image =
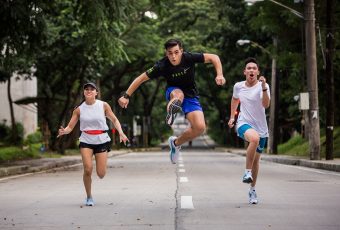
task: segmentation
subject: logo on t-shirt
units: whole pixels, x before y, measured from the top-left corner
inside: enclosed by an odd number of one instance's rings
[[[170,76],[174,77],[172,78],[184,76],[190,68],[189,66],[188,68],[186,68],[182,71],[175,73],[174,73]]]
[[[185,73],[191,68],[189,67],[184,69],[184,73]]]
[[[152,67],[146,71],[148,75],[149,74],[152,73],[154,71],[154,67]]]

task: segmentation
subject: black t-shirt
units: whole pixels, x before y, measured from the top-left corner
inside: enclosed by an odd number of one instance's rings
[[[166,79],[167,83],[167,87],[177,87],[181,89],[184,93],[185,97],[189,97],[192,98],[198,96],[198,90],[196,86],[195,79],[195,63],[204,63],[204,57],[203,53],[197,53],[183,52],[182,58],[180,64],[176,66],[172,65],[167,57],[165,57],[154,64],[155,65],[146,71],[147,76],[151,79],[154,79],[162,76]]]

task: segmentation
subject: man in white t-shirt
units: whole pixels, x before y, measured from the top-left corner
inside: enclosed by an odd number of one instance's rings
[[[270,103],[270,93],[269,86],[266,82],[266,79],[262,76],[258,77],[260,73],[256,58],[248,58],[245,62],[245,68],[243,72],[247,80],[235,83],[233,90],[233,96],[231,102],[230,119],[228,124],[231,129],[234,125],[235,119],[235,113],[240,103],[240,112],[237,120],[236,127],[238,136],[249,143],[247,149],[245,173],[243,177],[243,183],[250,183],[249,196],[249,204],[258,204],[257,196],[255,188],[259,167],[260,154],[261,154],[265,146],[268,135],[268,130],[265,112],[265,109],[269,107]]]

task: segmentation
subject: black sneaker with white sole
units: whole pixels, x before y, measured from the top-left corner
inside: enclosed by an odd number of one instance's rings
[[[176,117],[177,113],[181,111],[181,104],[182,104],[180,100],[176,99],[173,101],[172,102],[169,107],[169,111],[167,113],[166,119],[166,123],[170,126],[172,125]]]

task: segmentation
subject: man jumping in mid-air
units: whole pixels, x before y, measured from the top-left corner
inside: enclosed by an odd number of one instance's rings
[[[154,64],[155,65],[143,73],[134,80],[123,95],[118,101],[122,108],[127,108],[129,102],[129,98],[142,83],[151,79],[155,79],[163,76],[167,80],[166,93],[166,98],[168,102],[167,109],[166,123],[171,126],[173,123],[177,113],[182,109],[191,126],[177,137],[173,136],[169,137],[170,155],[171,162],[175,164],[182,144],[192,140],[203,133],[206,127],[203,111],[199,101],[198,92],[195,81],[195,63],[211,63],[214,65],[216,72],[216,76],[215,80],[217,85],[224,85],[226,81],[223,75],[221,62],[218,56],[214,54],[202,53],[196,53],[184,52],[181,41],[174,39],[169,39],[164,45],[166,52],[166,56]]]

